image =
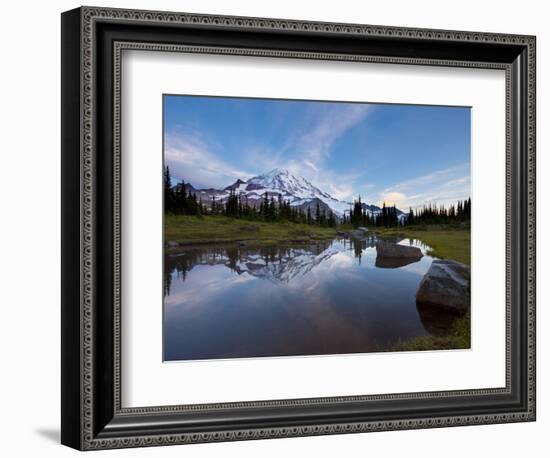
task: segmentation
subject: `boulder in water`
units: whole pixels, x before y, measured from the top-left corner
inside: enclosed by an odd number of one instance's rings
[[[420,258],[406,257],[385,257],[377,255],[375,261],[375,267],[384,268],[397,268],[405,266],[414,263],[418,262]]]
[[[358,239],[362,239],[365,238],[366,235],[367,234],[362,231],[357,229],[349,232],[349,236],[352,238]]]
[[[384,258],[412,258],[418,260],[423,257],[422,251],[418,247],[402,245],[388,241],[384,240],[378,240],[376,245],[377,255]]]
[[[416,294],[416,300],[417,304],[423,304],[445,309],[461,314],[466,313],[470,307],[469,267],[456,261],[446,260],[434,260],[431,265],[428,271],[424,276],[420,284]]]

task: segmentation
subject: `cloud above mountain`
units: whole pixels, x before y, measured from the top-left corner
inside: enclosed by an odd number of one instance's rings
[[[363,200],[378,204],[387,201],[403,207],[421,205],[429,201],[445,202],[468,197],[470,193],[469,163],[470,147],[469,110],[463,108],[300,101],[212,97],[168,96],[165,100],[164,127],[165,162],[169,165],[175,180],[185,180],[200,188],[223,188],[238,179],[246,180],[276,168],[288,169],[295,176],[304,177],[315,186],[340,200],[351,200],[359,194]]]
[[[331,155],[333,143],[350,129],[365,119],[368,113],[372,110],[371,106],[362,104],[351,104],[342,106],[337,105],[326,111],[314,121],[310,130],[301,135],[294,145],[288,147],[304,155],[301,162],[306,168],[311,169],[315,172],[319,171],[323,164]]]
[[[170,168],[171,174],[175,182],[183,180],[193,182],[195,186],[208,188],[212,187],[217,188],[224,187],[239,178],[246,179],[255,175],[255,173],[238,168],[230,162],[223,159],[221,155],[209,146],[206,140],[199,135],[194,134],[172,135],[165,135],[164,158],[165,162]]]
[[[223,187],[238,178],[245,180],[266,170],[277,168],[283,168],[314,183],[322,183],[337,199],[352,198],[353,188],[348,182],[358,174],[347,174],[342,176],[326,168],[326,161],[330,158],[333,144],[350,129],[362,121],[371,109],[370,105],[354,104],[332,106],[317,113],[313,110],[308,116],[308,128],[304,131],[295,130],[280,149],[274,151],[264,150],[260,147],[252,147],[244,162],[246,169],[241,169],[224,159],[223,143],[209,142],[207,135],[199,132],[189,132],[182,128],[165,134],[165,160],[172,169],[172,175],[178,179],[185,177],[192,177],[199,187]]]

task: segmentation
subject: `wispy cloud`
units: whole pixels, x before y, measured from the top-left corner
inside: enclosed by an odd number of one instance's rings
[[[227,186],[231,182],[239,178],[244,179],[252,177],[255,173],[237,168],[220,158],[218,154],[196,133],[186,133],[180,132],[176,134],[166,134],[164,153],[165,161],[170,167],[172,176],[178,180],[184,179],[190,182],[196,187],[202,188]]]
[[[241,153],[244,169],[238,169],[220,158],[225,156],[222,145],[205,142],[206,136],[196,132],[188,133],[181,130],[166,137],[166,158],[175,168],[173,173],[202,186],[226,186],[237,178],[246,179],[258,174],[277,168],[285,168],[295,175],[304,177],[323,190],[340,199],[351,199],[354,193],[352,183],[362,174],[357,172],[338,174],[326,167],[326,163],[330,159],[334,143],[365,118],[372,108],[366,105],[353,104],[345,106],[335,105],[309,114],[306,129],[301,126],[291,133],[280,148],[273,149],[264,144],[248,145]]]
[[[299,132],[287,141],[283,149],[273,156],[279,160],[283,157],[293,157],[285,161],[281,167],[287,168],[291,173],[305,177],[315,185],[328,192],[336,198],[343,200],[351,199],[354,193],[352,183],[362,174],[357,172],[342,174],[331,171],[325,165],[331,157],[333,147],[336,141],[343,136],[351,129],[361,123],[372,110],[372,106],[360,104],[352,104],[348,105],[335,105],[320,112],[316,112],[311,115],[310,126],[305,132]]]
[[[458,173],[464,173],[465,170],[469,170],[470,165],[469,163],[465,163],[459,165],[437,171],[397,183],[385,189],[384,192],[389,192],[397,189],[401,191],[406,191],[428,185],[446,183]]]
[[[304,161],[312,164],[316,164],[329,158],[331,152],[331,148],[335,141],[353,127],[362,121],[372,108],[368,105],[360,104],[349,104],[351,105],[336,106],[332,109],[327,110],[317,121],[312,129],[305,133],[299,138],[294,147],[297,151],[305,156]]]
[[[440,170],[397,183],[391,186],[386,188],[379,193],[378,200],[379,205],[385,202],[388,205],[395,205],[400,208],[417,207],[429,203],[435,203],[441,205],[448,205],[466,197],[470,196],[471,189],[470,176],[464,174],[469,171],[469,162],[452,167]]]

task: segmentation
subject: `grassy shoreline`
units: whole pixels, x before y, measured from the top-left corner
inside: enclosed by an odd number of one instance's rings
[[[442,350],[471,349],[471,332],[470,311],[464,315],[456,318],[448,334],[444,336],[431,335],[421,336],[400,342],[393,347],[390,351],[419,351]]]
[[[469,266],[471,261],[470,232],[470,228],[448,227],[437,225],[433,226],[417,226],[398,228],[374,228],[373,232],[384,236],[401,236],[418,239],[430,246],[432,249],[429,255],[443,259],[455,260]]]
[[[330,239],[336,236],[336,229],[287,222],[271,223],[230,218],[222,216],[198,216],[165,215],[165,240],[168,242],[172,241],[182,245],[220,244],[235,242],[252,242],[256,245],[275,245],[283,242],[296,243],[303,243],[313,241]]]

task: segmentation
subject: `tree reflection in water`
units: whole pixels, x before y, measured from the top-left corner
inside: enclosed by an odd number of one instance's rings
[[[326,240],[313,243],[281,246],[243,246],[235,245],[227,246],[219,245],[192,247],[179,254],[170,254],[165,256],[164,269],[164,296],[170,295],[171,283],[174,277],[184,281],[191,270],[197,265],[224,265],[232,271],[240,275],[245,272],[257,277],[266,277],[268,272],[271,279],[276,281],[287,282],[310,271],[313,267],[337,252],[337,250],[330,250],[333,240]]]

